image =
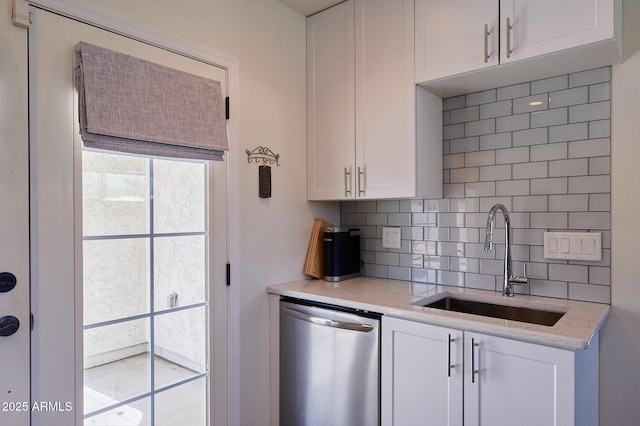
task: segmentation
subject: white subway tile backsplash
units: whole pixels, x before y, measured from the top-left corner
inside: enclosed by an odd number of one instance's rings
[[[591,211],[611,211],[611,198],[610,194],[588,194],[589,199],[588,210]]]
[[[549,279],[557,281],[568,281],[584,283],[588,283],[588,266],[579,265],[549,264],[548,271]]]
[[[603,101],[611,99],[611,86],[609,82],[594,84],[589,87],[589,102],[596,102]]]
[[[448,198],[460,197],[464,197],[465,195],[465,185],[463,184],[444,184],[443,187],[443,195]]]
[[[452,154],[458,153],[473,152],[478,151],[479,147],[479,137],[473,137],[454,139],[449,142],[450,146],[449,153]]]
[[[610,229],[611,225],[611,218],[609,212],[569,212],[569,228],[574,229],[596,230],[605,229]]]
[[[504,101],[496,102],[484,104],[479,106],[480,110],[480,119],[483,119],[499,117],[510,115],[512,114],[512,100],[506,100]]]
[[[453,183],[470,182],[474,182],[479,181],[479,167],[471,167],[473,168],[466,167],[468,168],[452,169],[450,171],[450,182]]]
[[[604,174],[609,175],[611,170],[610,157],[594,157],[588,159],[589,163],[589,175],[599,175]]]
[[[567,282],[554,281],[542,280],[532,280],[530,283],[530,294],[536,296],[548,297],[563,298],[567,298],[568,290],[567,288],[568,286]]]
[[[580,176],[589,174],[589,170],[588,159],[584,158],[578,159],[561,160],[549,161],[549,177],[574,176]]]
[[[548,178],[544,179],[531,179],[531,195],[554,194],[563,194],[567,193],[568,183],[567,178]]]
[[[603,67],[601,68],[595,69],[569,74],[569,86],[571,87],[591,85],[594,84],[611,81],[611,67]]]
[[[559,143],[552,143],[544,145],[531,146],[530,151],[530,161],[534,162],[537,161],[553,160],[566,159],[568,156],[568,147],[567,142],[561,142]]]
[[[531,82],[531,94],[537,94],[539,93],[556,91],[566,89],[568,88],[568,74],[560,76],[544,79]]]
[[[529,112],[524,114],[513,115],[502,117],[498,117],[495,119],[496,125],[496,132],[500,133],[503,132],[508,132],[516,130],[528,129],[530,126],[530,116]]]
[[[514,148],[502,149],[496,150],[496,164],[523,163],[528,162],[530,157],[529,156],[529,147],[520,147],[518,148]]]
[[[469,137],[482,135],[491,134],[496,132],[496,124],[495,119],[484,119],[486,120],[481,120],[469,122],[465,122],[465,136]]]
[[[549,211],[548,202],[548,196],[544,195],[535,195],[533,196],[521,196],[513,197],[513,211],[518,212]]]
[[[453,124],[466,122],[471,121],[480,120],[480,110],[478,106],[473,106],[471,107],[461,108],[450,111],[450,123]]]
[[[532,162],[528,163],[513,164],[513,178],[516,179],[541,178],[544,178],[548,177],[548,166],[547,162]]]
[[[587,194],[571,195],[564,194],[562,195],[549,195],[549,211],[575,211],[589,211],[589,197]]]
[[[531,96],[519,98],[513,100],[513,114],[519,114],[529,112],[544,110],[548,108],[548,94],[539,94]]]
[[[570,141],[586,139],[588,138],[588,123],[577,123],[575,124],[569,124],[565,125],[553,126],[549,127],[549,143]]]
[[[491,165],[495,164],[495,151],[490,150],[488,151],[479,151],[467,153],[465,155],[465,167],[471,167]]]
[[[507,181],[500,181],[496,182],[496,196],[524,196],[529,195],[529,180],[509,180]]]
[[[610,131],[611,127],[610,124],[610,120],[600,120],[596,121],[589,122],[589,139],[604,138],[610,138]]]
[[[496,101],[496,89],[491,89],[481,92],[473,93],[466,95],[466,105],[468,106],[484,104]]]
[[[568,298],[572,300],[576,300],[603,303],[610,303],[610,287],[608,286],[579,283],[575,283],[569,282],[569,293]]]
[[[443,200],[398,200],[343,202],[341,206],[341,223],[360,228],[366,275],[428,283],[436,283],[502,291],[505,230],[503,217],[497,214],[494,232],[494,251],[487,253],[483,247],[488,210],[496,203],[504,204],[510,210],[513,269],[518,274],[526,263],[531,280],[528,288],[517,288],[518,293],[610,303],[611,205],[610,182],[611,122],[610,117],[611,67],[598,69],[443,99]],[[602,234],[602,262],[544,259],[544,232],[548,230],[596,231]],[[381,248],[382,226],[401,226],[401,249]]]
[[[569,122],[572,123],[606,119],[610,119],[610,101],[602,101],[604,102],[599,102],[569,107]]]
[[[503,148],[510,148],[512,145],[512,132],[506,132],[504,133],[499,133],[488,135],[484,135],[480,136],[480,150],[491,150]]]
[[[464,138],[464,123],[460,123],[462,124],[458,124],[448,125],[443,127],[443,139],[447,140],[459,138]]]
[[[514,147],[530,145],[546,144],[548,141],[548,135],[547,128],[537,128],[535,129],[516,131],[513,132],[513,137],[512,142]]]
[[[531,95],[530,94],[530,83],[522,83],[514,85],[503,87],[497,89],[497,100],[501,100],[517,98]]]
[[[488,166],[480,167],[480,181],[488,181],[507,180],[511,179],[512,175],[511,171],[513,166],[509,165],[497,165],[495,166]]]
[[[610,193],[610,175],[599,175],[597,176],[592,176],[570,177],[568,184],[568,193]]]
[[[531,228],[550,229],[566,229],[568,224],[568,217],[567,213],[561,212],[532,212],[530,216],[531,224]]]
[[[452,97],[443,99],[443,110],[446,111],[465,107],[466,105],[466,98],[465,94],[460,96]]]
[[[551,92],[549,94],[549,108],[556,108],[587,103],[588,99],[589,90],[588,86],[584,86],[575,88]]]
[[[495,195],[495,182],[471,182],[465,184],[464,191],[464,197],[490,197]]]
[[[601,138],[597,139],[574,141],[568,143],[568,152],[569,158],[589,157],[604,156],[610,156],[610,138]]]
[[[533,112],[531,114],[531,126],[532,128],[553,126],[567,124],[568,122],[568,108],[555,108],[555,109]]]

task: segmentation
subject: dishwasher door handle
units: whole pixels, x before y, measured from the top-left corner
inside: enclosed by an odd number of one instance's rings
[[[292,309],[286,307],[282,309],[288,314],[296,318],[316,325],[362,332],[370,332],[374,330],[374,326],[367,324],[337,321],[326,318],[323,318],[311,315]]]

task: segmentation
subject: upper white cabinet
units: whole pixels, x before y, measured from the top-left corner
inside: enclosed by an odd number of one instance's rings
[[[333,200],[420,197],[442,197],[442,122],[441,99],[415,86],[414,71],[414,0],[350,0],[307,18],[307,90],[308,200]]]
[[[598,425],[598,335],[594,336],[589,349],[575,351],[518,341],[510,339],[398,319],[384,316],[382,322],[382,426],[412,426],[432,424],[453,426],[538,425]]]
[[[619,0],[416,0],[416,82],[444,96],[452,95],[456,91],[465,92],[525,81],[612,64],[620,60],[621,5]],[[498,65],[502,68],[505,64],[513,65],[503,71],[487,70]]]

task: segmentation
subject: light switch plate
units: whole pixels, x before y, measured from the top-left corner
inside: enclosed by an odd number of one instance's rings
[[[548,259],[562,259],[575,260],[598,261],[602,261],[602,252],[601,233],[597,232],[544,232],[544,257]]]
[[[397,227],[383,227],[382,232],[382,248],[393,248],[397,249],[401,248],[401,228]]]

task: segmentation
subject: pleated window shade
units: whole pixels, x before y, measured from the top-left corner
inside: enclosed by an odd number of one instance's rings
[[[80,42],[76,47],[76,83],[78,94],[80,132],[85,146],[128,153],[167,157],[212,160],[222,160],[224,151],[228,150],[224,99],[220,82],[191,74],[84,42]]]

